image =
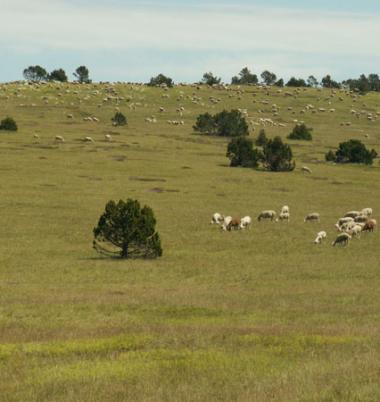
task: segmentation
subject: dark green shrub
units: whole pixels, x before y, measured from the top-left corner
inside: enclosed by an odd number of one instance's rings
[[[263,147],[267,143],[268,139],[266,135],[266,133],[264,129],[261,129],[257,138],[254,145]]]
[[[313,129],[312,128],[308,128],[305,124],[297,124],[294,128],[292,132],[288,135],[287,139],[298,140],[304,140],[311,141],[312,139],[312,135],[311,133]]]
[[[225,110],[219,113],[218,113],[213,116],[208,113],[203,114],[198,116],[196,123],[193,127],[194,130],[201,133],[210,135],[227,136],[243,136],[249,134],[248,125],[244,117],[239,110],[232,110],[229,112]]]
[[[336,158],[336,157],[335,153],[331,150],[327,152],[325,156],[326,161],[333,162],[335,162]]]
[[[147,85],[150,86],[161,86],[163,85],[171,88],[174,84],[172,79],[162,74],[160,74],[155,77],[152,77],[150,81]]]
[[[126,202],[121,200],[117,203],[111,200],[106,204],[105,211],[101,216],[97,226],[93,229],[94,236],[93,247],[100,253],[110,256],[119,256],[122,258],[155,258],[162,255],[162,249],[159,235],[155,230],[156,220],[153,212],[151,208],[146,206],[142,208],[137,200],[128,199]]]
[[[68,80],[68,78],[64,70],[62,69],[56,69],[58,70],[54,70],[49,74],[48,79],[51,81],[67,82]]]
[[[263,149],[263,164],[265,169],[272,171],[292,171],[295,167],[295,163],[292,159],[293,155],[290,146],[284,143],[280,137],[275,137],[273,140],[271,139],[268,140]]]
[[[230,159],[230,166],[233,167],[239,166],[252,168],[256,168],[260,159],[260,154],[258,150],[253,148],[252,141],[244,137],[238,137],[232,139],[229,143],[227,148],[227,152],[226,156]]]
[[[18,129],[16,122],[13,118],[9,117],[7,117],[0,122],[0,130],[15,131],[19,130]]]
[[[114,116],[111,120],[112,120],[114,126],[122,126],[127,124],[127,119],[124,115],[124,114],[120,112],[116,112]]]
[[[335,161],[338,163],[361,163],[365,164],[372,165],[373,159],[377,157],[377,153],[373,148],[371,151],[367,149],[363,143],[359,140],[351,139],[351,140],[339,144],[339,147],[335,154]]]

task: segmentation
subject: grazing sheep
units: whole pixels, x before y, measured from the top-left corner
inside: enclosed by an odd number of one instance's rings
[[[290,213],[288,212],[284,212],[280,211],[282,212],[279,215],[278,220],[277,218],[276,222],[281,221],[287,220],[285,221],[289,222],[290,220]]]
[[[318,233],[315,240],[314,241],[315,244],[321,244],[324,238],[325,239],[327,237],[327,233],[324,231],[322,231]]]
[[[73,114],[67,114],[67,118],[72,119],[74,118]]]
[[[289,206],[286,205],[281,208],[281,213],[288,213],[288,214],[290,213]]]
[[[65,141],[64,137],[60,135],[56,135],[55,137],[55,141],[58,142],[63,142],[61,143],[65,142]]]
[[[84,137],[83,140],[84,142],[88,142],[95,143],[95,142],[92,137],[88,136]]]
[[[365,224],[362,230],[363,232],[367,231],[369,232],[373,232],[377,225],[377,221],[374,219],[369,219]]]
[[[312,171],[309,167],[305,166],[304,165],[301,169],[302,172],[311,174],[312,172]]]
[[[345,232],[347,233],[351,236],[360,238],[360,233],[362,232],[363,228],[361,225],[355,225],[348,230]]]
[[[112,140],[112,136],[109,134],[105,134],[104,138],[105,138],[106,141],[111,142]]]
[[[358,211],[351,211],[347,212],[344,216],[345,217],[350,217],[355,218],[360,215],[362,214]]]
[[[266,211],[262,211],[257,218],[258,221],[261,221],[263,219],[271,219],[269,220],[274,221],[277,215],[275,211],[271,210],[264,210]]]
[[[214,224],[222,224],[224,220],[224,216],[218,213],[214,213],[212,216],[211,222],[209,223]]]
[[[352,229],[356,224],[354,221],[350,221],[345,223],[344,223],[340,226],[338,230],[341,232],[346,232]]]
[[[362,208],[361,215],[365,215],[365,216],[369,217],[371,216],[373,212],[372,208],[364,208],[363,210]]]
[[[229,224],[232,220],[232,217],[230,216],[226,216],[228,217],[224,217],[224,220],[222,224],[221,225],[221,229],[225,231],[226,231]]]
[[[227,230],[230,231],[233,229],[235,230],[239,230],[241,225],[241,221],[240,218],[232,218],[227,227]]]
[[[341,226],[345,223],[349,222],[353,222],[354,220],[354,218],[350,217],[343,217],[345,218],[340,218],[337,222],[336,227],[337,225],[339,229],[340,227]]]
[[[319,222],[320,220],[320,214],[315,212],[313,213],[311,213],[305,216],[307,217],[304,218],[304,222],[310,222],[315,221]]]
[[[240,229],[244,229],[249,228],[250,224],[251,226],[252,220],[250,216],[246,216],[242,218],[241,221],[240,225]]]
[[[342,233],[338,235],[334,242],[332,242],[332,246],[334,246],[338,244],[347,245],[349,241],[352,237],[347,233]]]
[[[356,217],[355,216],[354,221],[357,223],[363,223],[367,222],[368,218],[368,216],[366,215],[360,215]]]

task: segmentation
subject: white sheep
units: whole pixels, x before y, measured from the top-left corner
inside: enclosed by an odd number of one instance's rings
[[[317,235],[315,240],[314,241],[315,244],[321,244],[324,238],[325,239],[327,237],[327,233],[324,231],[320,231]]]
[[[218,213],[214,213],[212,216],[211,222],[209,223],[214,224],[222,224],[224,220],[224,216]]]
[[[226,216],[228,217],[224,217],[224,220],[222,224],[221,225],[221,229],[225,231],[227,231],[227,229],[229,226],[233,218],[231,217],[233,216]]]
[[[244,229],[249,228],[250,224],[251,226],[252,220],[250,216],[246,216],[242,218],[240,222],[240,229]]]
[[[309,167],[305,166],[304,165],[301,169],[302,172],[311,174],[312,172],[312,171]]]
[[[263,219],[271,219],[269,220],[274,221],[276,218],[277,213],[275,211],[271,210],[264,210],[266,211],[262,211],[257,218],[258,221],[261,221]]]
[[[109,134],[105,134],[104,137],[106,141],[111,142],[112,142],[112,136]]]
[[[92,137],[88,136],[84,137],[83,140],[84,142],[88,142],[95,143],[94,139]]]
[[[339,244],[347,245],[348,243],[352,238],[348,233],[342,233],[338,235],[334,242],[332,242],[332,246]]]
[[[311,213],[305,216],[307,217],[304,218],[304,222],[310,222],[315,221],[319,222],[320,220],[320,214],[315,212],[313,213]]]
[[[363,210],[362,208],[361,215],[364,215],[368,217],[372,216],[373,212],[372,208],[364,208]]]
[[[65,141],[64,137],[60,135],[56,135],[55,137],[55,141],[58,142],[63,142],[61,143],[65,142]]]

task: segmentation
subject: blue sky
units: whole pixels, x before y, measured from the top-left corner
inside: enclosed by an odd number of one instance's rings
[[[227,82],[245,66],[259,74],[266,68],[287,79],[293,75],[307,78],[311,73],[319,78],[328,73],[339,80],[357,76],[362,73],[380,73],[380,53],[378,42],[380,35],[380,1],[326,0],[269,0],[263,1],[191,0],[185,1],[163,0],[106,0],[1,0],[0,47],[1,51],[0,82],[21,79],[23,69],[30,65],[40,64],[50,71],[55,68],[64,68],[70,77],[77,66],[86,64],[94,81],[148,81],[150,77],[161,72],[172,77],[177,82],[192,82],[200,80],[204,72],[211,71]]]

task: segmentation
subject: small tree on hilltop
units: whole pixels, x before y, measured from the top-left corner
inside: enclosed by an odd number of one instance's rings
[[[89,78],[89,71],[87,67],[85,66],[79,66],[73,74],[77,79],[79,83],[91,83],[91,81]]]
[[[155,77],[152,77],[147,85],[150,86],[165,86],[170,88],[173,87],[174,84],[172,79],[162,74],[160,74]]]
[[[264,129],[261,129],[257,138],[255,142],[256,147],[257,146],[261,146],[261,147],[265,146],[268,140],[266,133]]]
[[[122,126],[127,124],[127,119],[124,115],[124,114],[120,112],[116,112],[114,116],[111,120],[112,120],[114,126]]]
[[[312,139],[312,135],[311,133],[313,129],[308,127],[304,124],[297,124],[293,129],[293,131],[289,134],[287,138],[289,139],[296,140],[302,140],[311,141]]]
[[[68,80],[68,78],[64,70],[62,69],[58,69],[54,70],[49,74],[48,79],[52,81],[67,82]]]
[[[257,84],[258,82],[258,78],[256,74],[252,74],[250,70],[246,67],[239,72],[239,76],[236,76],[232,77],[231,84],[244,85],[253,84]]]
[[[7,117],[0,122],[0,130],[15,131],[19,130],[18,129],[16,122],[13,118],[9,117]]]
[[[260,159],[260,154],[258,150],[253,148],[252,141],[244,137],[238,137],[232,139],[229,143],[227,148],[227,152],[226,156],[230,159],[230,166],[233,167],[241,166],[243,167],[256,168]]]
[[[350,140],[339,144],[339,147],[335,154],[335,161],[338,163],[361,163],[365,164],[372,165],[373,161],[377,156],[377,152],[373,149],[371,151],[367,149],[363,143],[359,140],[352,139]],[[328,156],[331,159],[331,153],[326,154],[326,160]]]
[[[100,253],[110,256],[119,256],[122,258],[135,258],[139,257],[146,258],[155,258],[162,255],[162,249],[159,235],[155,230],[156,220],[153,212],[151,208],[146,206],[142,208],[137,200],[128,199],[126,202],[121,200],[117,203],[114,201],[110,201],[106,204],[105,211],[101,216],[97,225],[94,229],[94,236],[93,247]]]
[[[202,83],[208,85],[212,86],[213,85],[220,84],[221,82],[221,78],[219,77],[214,76],[212,72],[207,72],[203,75],[202,82]]]
[[[261,75],[261,77],[263,81],[266,85],[273,85],[276,81],[277,77],[276,74],[273,73],[267,70],[265,70]]]
[[[272,171],[292,171],[295,167],[295,163],[292,159],[292,151],[289,145],[283,143],[282,139],[280,137],[276,137],[273,139],[269,139],[263,149],[263,164],[266,169]]]
[[[287,83],[286,86],[291,87],[306,87],[307,85],[304,79],[300,78],[298,79],[294,77],[291,77]]]
[[[38,65],[34,66],[29,66],[28,68],[24,69],[23,74],[24,78],[29,81],[43,81],[47,80],[48,76],[48,74],[46,70],[42,67]]]

